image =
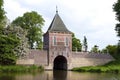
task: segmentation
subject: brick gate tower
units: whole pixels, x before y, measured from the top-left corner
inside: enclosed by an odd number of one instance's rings
[[[48,65],[51,67],[49,68],[54,67],[51,69],[66,69],[64,70],[68,69],[69,62],[71,61],[70,59],[72,51],[72,32],[67,29],[67,28],[60,17],[58,13],[58,11],[56,11],[56,13],[47,31],[44,35],[44,47],[43,45],[44,50],[47,50],[48,52]]]

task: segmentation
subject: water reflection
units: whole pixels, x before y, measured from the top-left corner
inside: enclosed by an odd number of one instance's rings
[[[67,71],[63,71],[55,70],[53,72],[53,80],[66,80],[67,76]]]
[[[8,73],[10,74],[6,73],[0,73],[0,80],[120,80],[120,74],[108,73],[82,73],[67,71],[45,71],[41,73],[31,73],[27,74],[29,73],[25,74],[27,73],[22,74],[24,73],[20,74],[16,74]]]
[[[11,75],[2,75],[1,77],[0,75],[0,80],[15,80],[15,77]]]

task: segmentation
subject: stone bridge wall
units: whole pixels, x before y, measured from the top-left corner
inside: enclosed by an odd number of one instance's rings
[[[43,66],[48,65],[48,60],[47,51],[41,50],[31,50],[29,54],[28,54],[26,58],[22,59],[18,59],[16,63],[16,64],[21,65],[40,65],[38,66],[42,65]]]
[[[104,54],[92,53],[78,52],[72,52],[70,56],[68,57],[70,58],[66,58],[68,63],[67,62],[68,68],[69,69],[71,69],[75,67],[90,66],[102,65],[109,62],[109,61],[113,61],[114,60],[112,56],[108,54]],[[53,62],[51,63],[47,63],[49,62],[48,55],[47,51],[42,50],[44,51],[36,50],[31,50],[31,54],[30,52],[28,56],[26,59],[18,59],[16,63],[16,64],[23,65],[34,65],[32,64],[37,65],[41,66],[39,65],[41,65],[45,67],[45,69],[53,69]],[[63,55],[64,56],[66,57],[67,56]],[[54,56],[53,58],[55,58]],[[52,61],[54,61],[53,59]]]
[[[104,54],[92,53],[78,52],[77,53],[75,52],[72,53],[71,63],[69,67],[69,69],[71,69],[75,67],[80,67],[87,66],[91,66],[102,65],[109,62],[114,60],[112,56],[108,54]]]

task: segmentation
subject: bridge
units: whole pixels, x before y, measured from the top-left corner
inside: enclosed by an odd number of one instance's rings
[[[30,53],[28,53],[26,58],[22,59],[18,59],[16,63],[16,64],[21,65],[36,65],[40,66],[40,65],[44,66],[45,69],[52,70],[69,70],[75,67],[90,66],[102,65],[109,62],[110,61],[114,60],[112,56],[108,54],[91,53],[87,52],[72,52],[72,32],[67,29],[67,28],[60,17],[58,13],[58,11],[56,11],[56,13],[46,33],[43,35],[44,39],[44,43],[43,50],[30,50]]]

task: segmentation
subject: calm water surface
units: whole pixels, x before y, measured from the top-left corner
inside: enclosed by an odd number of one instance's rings
[[[120,74],[116,74],[106,73],[82,73],[67,71],[45,71],[41,73],[32,73],[30,74],[26,73],[28,74],[23,73],[25,74],[20,74],[6,73],[0,73],[0,80],[120,80]]]

